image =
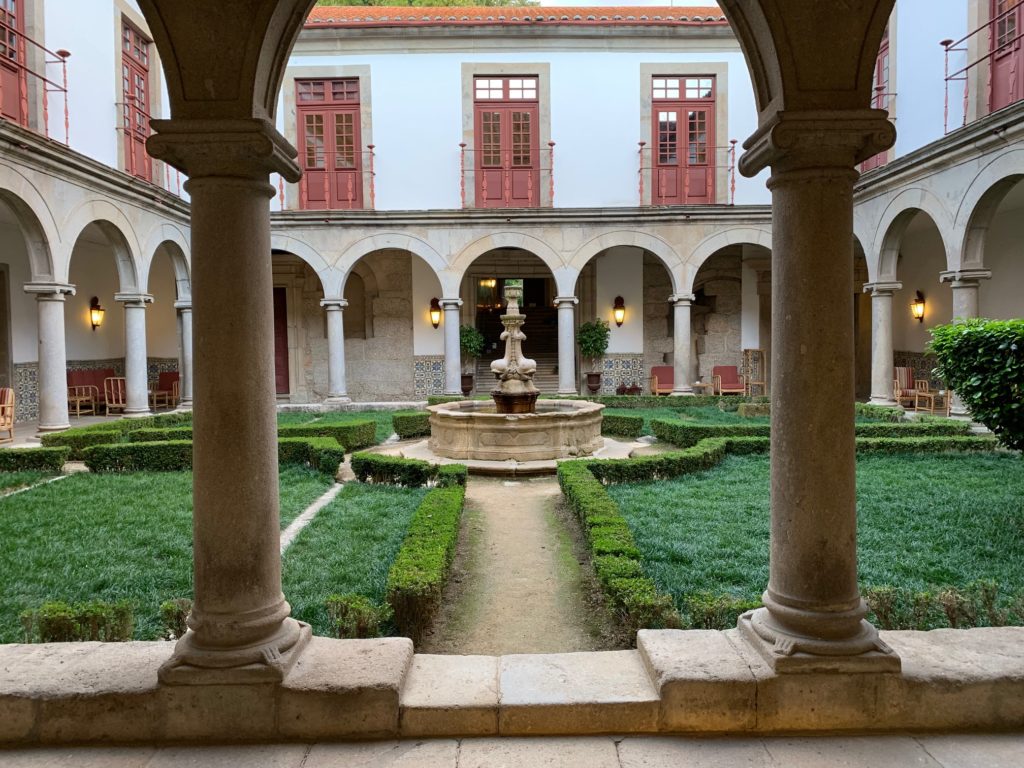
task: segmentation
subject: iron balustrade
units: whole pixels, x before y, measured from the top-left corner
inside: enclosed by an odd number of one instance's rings
[[[709,162],[699,166],[691,165],[676,166],[682,171],[696,167],[707,168],[712,179],[717,180],[718,169],[722,168],[726,169],[728,180],[728,205],[735,205],[736,175],[736,150],[737,140],[732,139],[727,146],[718,146],[711,148],[715,151],[709,153]],[[645,201],[645,173],[653,177],[655,168],[665,166],[654,166],[652,149],[646,141],[638,141],[638,189],[640,206],[657,204]],[[683,172],[683,204],[696,204],[705,205],[716,204],[716,200],[705,203],[686,203],[689,193],[689,174]],[[659,193],[659,198],[664,198],[666,194],[662,177]]]
[[[998,46],[993,44],[996,38],[996,28],[999,22],[1019,12],[1019,7],[1014,4],[987,22],[958,40],[945,39],[939,42],[944,49],[944,82],[945,86],[944,103],[944,133],[949,134],[950,83],[963,82],[961,127],[965,126],[968,120],[970,91],[970,74],[973,69],[987,62],[991,62],[1008,48],[1024,39],[1024,32],[1019,32],[1014,38],[1004,41]],[[954,72],[950,72],[950,53],[964,53],[966,58],[970,51],[970,42],[986,30],[989,32],[987,53],[961,67]],[[991,93],[992,79],[990,70],[988,80],[988,87]]]
[[[43,135],[47,138],[51,138],[49,128],[49,99],[51,93],[60,93],[63,101],[65,146],[69,146],[69,114],[67,74],[67,60],[71,53],[65,50],[52,51],[6,22],[0,20],[0,31],[8,41],[14,36],[17,46],[15,58],[4,56],[3,61],[8,66],[14,67],[18,72],[20,111],[25,120],[23,126],[28,127],[29,106],[28,101],[28,80],[30,76],[37,79],[42,85]],[[43,61],[43,72],[36,72],[27,63],[29,46],[41,53]],[[60,65],[60,83],[48,77],[46,67]],[[0,79],[0,101],[2,101],[2,79]],[[5,47],[9,49],[9,42]]]
[[[299,209],[304,210],[361,210],[375,210],[375,144],[367,144],[366,149],[359,152],[361,162],[355,163],[352,151],[341,153],[319,149],[312,150],[312,155],[306,154],[311,150],[302,153],[303,174],[299,184]],[[319,207],[319,201],[310,202],[310,172],[322,173],[322,181],[315,182],[323,193],[324,208]],[[345,173],[344,195],[337,196],[342,205],[332,205],[336,200],[331,194],[331,174]],[[279,179],[279,192],[281,208],[285,210],[284,179]],[[367,204],[361,203],[362,189],[356,185],[358,177],[360,187],[365,183],[369,199]],[[339,157],[343,159],[343,165],[338,165]],[[308,164],[309,158],[313,160],[312,164]]]
[[[487,206],[482,203],[488,199],[489,185],[488,177],[496,172],[500,174],[501,200],[506,208],[512,206],[512,173],[527,173],[527,202],[525,207],[540,207],[540,188],[542,174],[547,173],[548,205],[553,207],[555,195],[554,172],[554,153],[556,142],[549,141],[546,148],[539,148],[540,161],[535,165],[531,163],[527,166],[515,165],[513,159],[513,151],[500,151],[500,166],[477,167],[473,160],[476,149],[468,147],[467,143],[460,143],[460,192],[461,208],[469,208],[467,197],[467,178],[472,178],[474,185],[479,174],[480,196],[474,194],[475,208],[494,207],[499,206]],[[546,156],[548,165],[543,164]]]

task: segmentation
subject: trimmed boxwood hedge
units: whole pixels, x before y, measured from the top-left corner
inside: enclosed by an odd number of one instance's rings
[[[376,422],[372,420],[352,420],[354,421],[320,423],[316,422],[298,425],[281,425],[278,429],[278,435],[283,438],[304,437],[326,437],[333,438],[349,452],[372,446],[376,443]]]
[[[719,396],[705,395],[687,396],[684,403],[675,403],[681,398],[670,398],[666,396],[634,396],[602,395],[598,396],[556,395],[543,395],[542,399],[551,400],[562,400],[567,399],[594,402],[618,409],[637,408],[644,409],[664,407],[672,400],[672,407],[691,407],[716,406],[723,402],[731,405],[746,402],[770,402],[767,396],[743,397],[729,395]],[[476,400],[490,400],[490,395],[482,395],[471,398],[457,396],[433,395],[427,398],[428,406],[471,399]]]
[[[155,428],[147,428],[131,431],[127,434],[129,442],[162,442],[176,440],[193,440],[193,430],[191,426],[181,426],[179,427]]]
[[[603,435],[607,435],[631,438],[638,438],[642,433],[645,419],[641,416],[608,414],[603,414],[601,431]]]
[[[448,577],[457,542],[465,492],[462,486],[438,487],[428,492],[414,514],[404,541],[388,573],[386,599],[392,610],[395,624],[400,632],[417,642],[430,622],[440,604],[443,589]]]
[[[304,464],[317,469],[322,472],[333,475],[338,471],[338,467],[344,460],[344,449],[334,437],[279,437],[278,442],[278,459],[280,464]]]
[[[71,449],[66,446],[46,448],[16,448],[0,450],[0,471],[10,472],[15,471],[38,470],[59,472],[70,457]]]
[[[147,429],[165,429],[191,424],[192,413],[169,413],[139,418],[123,418],[111,421],[106,421],[82,427],[77,427],[62,431],[43,435],[41,441],[44,447],[53,447],[66,446],[71,448],[71,460],[83,460],[85,450],[91,446],[118,443],[123,441],[127,433]]]
[[[461,464],[454,464],[438,466],[425,461],[384,455],[370,452],[359,452],[352,455],[351,468],[359,481],[412,487],[422,487],[435,480],[440,487],[465,486],[468,473],[466,466]]]
[[[393,428],[398,436],[402,439],[407,439],[430,435],[429,411],[399,411],[392,415]]]

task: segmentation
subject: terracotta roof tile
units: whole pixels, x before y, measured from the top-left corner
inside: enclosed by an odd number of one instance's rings
[[[664,6],[630,7],[608,6],[581,7],[575,6],[553,7],[533,6],[521,7],[409,7],[375,6],[320,6],[314,8],[306,22],[306,28],[357,28],[391,26],[468,26],[501,25],[516,26],[528,24],[585,26],[620,25],[666,26],[727,25],[727,21],[718,5],[694,7],[676,7]]]

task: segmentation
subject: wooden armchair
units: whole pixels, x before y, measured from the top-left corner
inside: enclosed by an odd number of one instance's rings
[[[745,395],[747,391],[746,377],[739,374],[737,366],[715,366],[712,370],[712,377],[714,384],[714,394],[734,394]]]
[[[15,409],[15,396],[13,388],[0,388],[0,443],[13,442],[15,436],[14,431]],[[6,433],[6,437],[2,436]]]
[[[674,387],[674,368],[671,366],[655,366],[651,368],[650,387],[650,391],[652,395],[670,395]]]
[[[68,402],[69,414],[73,412],[76,417],[80,417],[83,413],[88,414],[96,414],[100,400],[98,387],[91,385],[77,385],[68,387]]]
[[[914,379],[914,369],[910,367],[894,367],[894,398],[898,405],[908,404],[916,410],[918,393],[930,393],[930,385],[928,379]]]
[[[123,413],[127,406],[126,385],[126,379],[123,377],[112,377],[104,379],[104,396],[107,416],[113,411],[120,411]]]

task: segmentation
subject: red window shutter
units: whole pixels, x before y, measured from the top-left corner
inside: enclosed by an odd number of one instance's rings
[[[652,203],[656,205],[706,204],[715,202],[715,179],[719,163],[715,126],[716,102],[716,84],[713,76],[655,76],[652,80]]]
[[[296,80],[296,97],[299,147],[303,170],[303,178],[300,184],[300,208],[314,210],[363,209],[363,154],[360,127],[359,79],[348,78],[336,80]]]
[[[538,78],[534,76],[514,77],[479,77],[474,80],[474,165],[477,207],[538,207],[540,203],[540,167]]]

